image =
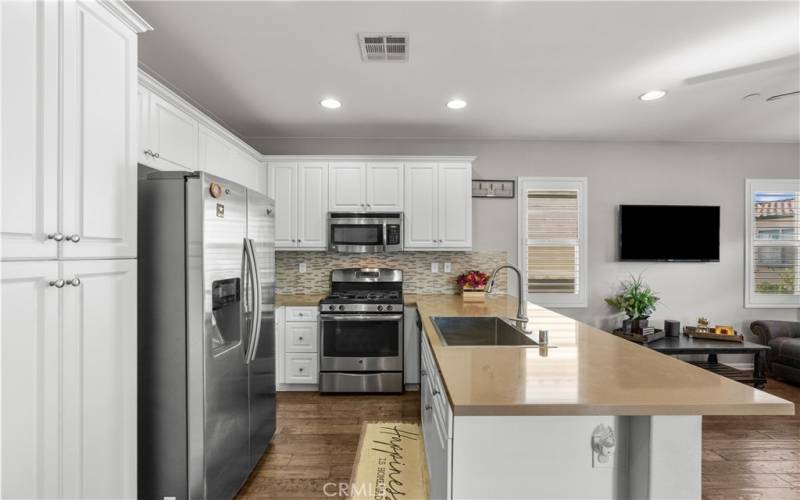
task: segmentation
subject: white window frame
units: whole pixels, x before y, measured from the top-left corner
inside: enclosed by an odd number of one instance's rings
[[[800,179],[746,179],[745,210],[745,276],[744,305],[747,308],[800,308],[800,299],[797,295],[759,294],[754,292],[753,269],[753,257],[754,249],[753,226],[754,221],[753,204],[753,193],[765,191],[780,192],[800,192]],[[770,246],[797,246],[789,241],[765,240],[764,244]]]
[[[523,275],[523,296],[526,301],[543,306],[557,308],[588,308],[589,273],[588,262],[588,177],[517,177],[518,207],[518,267]],[[578,190],[578,235],[579,241],[578,250],[579,254],[578,259],[579,272],[578,278],[579,294],[545,293],[529,293],[527,284],[528,256],[527,219],[527,193],[528,189],[553,190]],[[553,244],[563,244],[563,241],[553,241]]]

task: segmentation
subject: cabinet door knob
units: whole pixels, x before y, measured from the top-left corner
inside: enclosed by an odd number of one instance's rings
[[[421,370],[421,376],[423,377],[427,376],[427,374],[426,370]]]
[[[303,372],[305,370],[303,368],[299,368],[299,372]]]
[[[154,155],[152,151],[153,150],[148,149],[144,151],[144,154],[147,156],[152,156]]]
[[[303,337],[298,337],[298,340],[301,341],[303,340]]]
[[[75,277],[73,279],[68,281],[67,283],[70,285],[74,287],[80,286],[81,282],[81,281],[79,278]]]
[[[49,285],[52,287],[61,288],[65,285],[65,281],[62,279],[59,279],[51,281],[50,280]]]
[[[52,233],[47,235],[47,238],[55,241],[58,242],[62,241],[64,239],[64,235],[59,232],[55,232],[57,233]]]
[[[298,238],[297,242],[300,243],[303,241],[299,239]]]
[[[433,389],[432,394],[435,396],[440,394],[440,391],[437,389]]]
[[[75,233],[77,234],[74,234],[66,236],[66,238],[67,240],[75,243],[79,242],[81,238],[79,234]]]
[[[430,405],[425,405],[425,409],[426,411],[430,411],[432,408],[432,406]]]
[[[160,154],[158,153],[154,153],[153,156],[158,159],[159,157],[160,159]]]

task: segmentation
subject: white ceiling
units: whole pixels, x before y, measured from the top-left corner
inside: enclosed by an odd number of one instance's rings
[[[469,138],[499,138],[690,141],[797,141],[800,134],[800,96],[766,103],[764,97],[800,89],[800,3],[796,2],[375,2],[144,2],[130,3],[156,30],[140,36],[140,60],[146,67],[244,137]],[[408,63],[361,61],[356,33],[365,31],[407,32],[411,43]],[[652,88],[666,88],[670,93],[660,101],[642,103],[636,96]],[[333,95],[344,103],[340,110],[321,109],[319,100]],[[466,100],[470,106],[454,113],[444,106],[455,95]],[[744,101],[741,97],[757,91],[763,97]]]

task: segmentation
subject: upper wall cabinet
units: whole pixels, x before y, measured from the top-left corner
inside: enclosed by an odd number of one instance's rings
[[[190,171],[197,170],[198,144],[198,121],[186,111],[153,93],[149,93],[149,109],[148,124],[145,136],[140,138],[140,148],[145,156],[150,158],[146,165],[162,170],[171,170],[182,169]]]
[[[2,2],[2,183],[1,215],[2,260],[70,258],[120,258],[136,256],[136,97],[137,40],[135,30],[99,2]]]
[[[327,161],[269,161],[268,166],[268,196],[275,200],[275,247],[281,249],[325,250],[327,246],[327,226],[329,166]]]
[[[235,182],[262,193],[266,193],[267,174],[261,155],[200,111],[145,73],[139,71],[139,138],[138,163],[160,170],[182,170],[191,171],[202,170]]]
[[[57,259],[59,243],[47,236],[59,234],[58,201],[58,101],[59,85],[58,4],[53,2],[0,2],[0,39],[2,74],[0,111],[0,148],[2,162],[0,170],[0,237],[2,244],[0,251],[3,260],[26,259]]]
[[[341,161],[331,162],[330,171],[329,196],[329,211],[350,212],[373,212],[402,211],[403,205],[403,163],[392,161],[358,162]]]
[[[472,248],[471,162],[406,162],[405,169],[405,236],[404,245],[405,249],[428,250],[460,250]]]

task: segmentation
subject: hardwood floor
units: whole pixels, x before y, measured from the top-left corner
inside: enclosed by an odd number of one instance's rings
[[[705,417],[703,424],[703,461],[702,480],[704,500],[762,499],[769,500],[800,499],[800,416],[717,417]],[[800,410],[800,387],[770,378],[767,384],[766,391],[793,402]]]
[[[339,484],[349,482],[359,440],[362,423],[369,420],[420,420],[419,392],[407,392],[402,395],[324,395],[307,392],[278,392],[277,431],[268,450],[239,494],[238,499],[343,499],[337,494],[326,496],[324,491],[336,492]]]
[[[278,396],[278,412],[277,431],[270,447],[239,495],[239,499],[337,499],[338,495],[326,496],[323,489],[328,482],[336,485],[349,482],[362,423],[367,420],[384,419],[419,420],[419,392],[408,392],[400,396],[344,395],[340,396],[301,392],[280,392]],[[800,500],[800,416],[775,417],[706,417],[703,424],[703,464],[702,479],[704,500]],[[792,401],[800,408],[800,387],[770,379],[766,391]],[[329,486],[327,491],[334,492],[337,486]]]

